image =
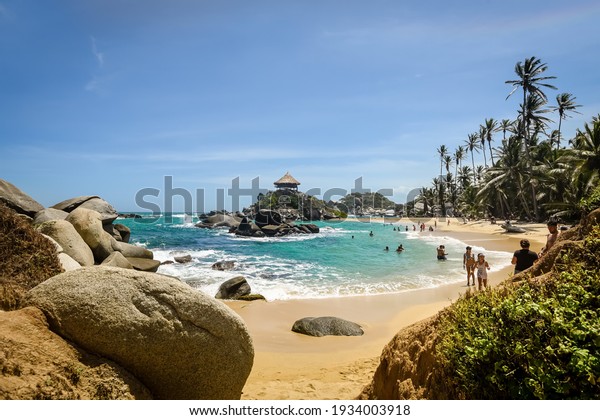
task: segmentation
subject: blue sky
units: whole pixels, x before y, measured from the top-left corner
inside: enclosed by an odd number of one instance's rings
[[[48,1],[0,0],[0,175],[47,206],[76,195],[101,195],[121,211],[136,210],[135,194],[146,187],[161,190],[159,197],[146,199],[164,207],[166,176],[172,176],[173,186],[193,193],[204,188],[205,210],[216,207],[216,189],[230,189],[234,178],[246,189],[257,176],[265,189],[288,170],[302,183],[301,190],[338,188],[349,191],[361,176],[364,189],[392,189],[394,201],[404,202],[408,191],[429,184],[439,170],[438,146],[445,144],[452,152],[489,117],[515,119],[519,95],[504,100],[512,88],[503,82],[514,78],[514,64],[534,55],[547,64],[558,90],[547,92],[552,101],[558,92],[573,93],[582,113],[563,122],[563,137],[568,138],[600,111],[600,3],[596,1],[385,1],[320,1],[64,0]],[[174,209],[182,209],[182,199],[174,199]]]

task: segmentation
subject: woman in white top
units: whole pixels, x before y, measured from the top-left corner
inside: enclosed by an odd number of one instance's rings
[[[491,269],[487,261],[485,261],[485,254],[478,254],[478,259],[476,263],[477,274],[478,282],[478,289],[482,291],[482,286],[487,289],[487,270]]]

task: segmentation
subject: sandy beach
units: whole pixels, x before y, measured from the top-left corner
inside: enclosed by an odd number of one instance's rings
[[[228,305],[244,319],[252,336],[256,353],[253,369],[244,388],[242,399],[278,400],[283,399],[354,399],[370,380],[378,364],[382,349],[401,328],[433,315],[454,301],[468,289],[465,282],[445,286],[385,295],[267,302],[261,301],[248,302],[228,301]],[[451,237],[475,246],[480,246],[490,250],[512,252],[520,248],[519,242],[523,237],[530,240],[532,250],[538,252],[544,246],[547,230],[544,224],[519,225],[526,229],[526,233],[508,234],[499,226],[486,221],[464,222],[460,219],[438,219],[436,231],[426,231],[420,234],[439,236],[442,244],[444,237]],[[311,337],[292,332],[291,327],[297,319],[309,317],[336,316],[358,323],[362,326],[365,334],[359,337]],[[491,273],[490,284],[496,285],[511,275],[513,268],[509,266],[502,270]],[[431,219],[423,222],[429,227],[435,221]],[[386,218],[384,222],[389,223],[395,220]]]

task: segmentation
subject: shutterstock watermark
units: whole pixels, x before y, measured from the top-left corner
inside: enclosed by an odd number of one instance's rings
[[[313,207],[311,197],[318,198],[326,203],[333,201],[336,206],[336,221],[344,221],[348,215],[362,215],[366,209],[374,207],[375,202],[365,203],[360,199],[356,197],[349,207],[340,200],[350,194],[363,195],[372,191],[363,187],[363,180],[360,176],[354,180],[354,187],[349,190],[342,188],[330,188],[323,191],[321,188],[312,188],[296,194],[293,188],[282,188],[279,192],[275,191],[276,202],[270,201],[268,205],[258,208],[258,211],[270,210],[273,205],[291,210],[295,210],[300,218],[313,219],[319,209]],[[173,223],[174,203],[176,199],[183,202],[183,212],[189,216],[206,213],[206,191],[203,187],[192,190],[174,186],[173,176],[164,176],[162,189],[146,187],[136,192],[135,199],[136,205],[144,211],[152,213],[152,217],[143,219],[144,222],[152,222],[163,215],[165,223]],[[252,178],[249,189],[240,187],[240,177],[232,178],[230,188],[217,188],[215,192],[216,207],[207,210],[226,211],[226,195],[229,199],[231,212],[240,212],[244,209],[240,206],[243,201],[250,202],[250,206],[260,205],[262,199],[272,191],[266,188],[261,188],[259,177]],[[394,208],[394,216],[382,214],[383,217],[407,217],[414,222],[424,223],[423,216],[415,219],[412,205],[421,192],[421,189],[412,189],[407,195],[406,203],[400,205],[401,209],[398,213]],[[385,188],[374,191],[384,197],[393,197],[393,188]],[[370,218],[355,217],[357,221],[370,223]],[[159,205],[155,199],[161,201]]]

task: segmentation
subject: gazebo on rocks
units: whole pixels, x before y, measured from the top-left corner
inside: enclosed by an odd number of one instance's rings
[[[289,172],[286,172],[286,174],[278,180],[274,182],[274,184],[277,190],[283,190],[288,189],[295,190],[297,191],[300,184],[300,182],[293,177]]]

